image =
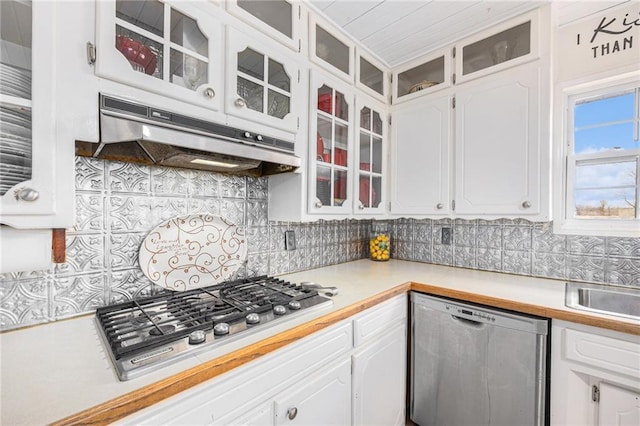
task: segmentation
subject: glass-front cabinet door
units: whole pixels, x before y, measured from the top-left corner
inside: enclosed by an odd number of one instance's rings
[[[460,57],[456,59],[456,73],[459,83],[515,65],[520,64],[538,56],[538,10],[493,28],[489,31],[480,34],[464,41],[455,47]]]
[[[388,71],[385,71],[385,67],[377,61],[365,55],[360,51],[358,50],[356,60],[356,86],[360,88],[372,96],[378,99],[386,102],[386,98],[388,90],[388,82],[389,80]]]
[[[358,127],[356,146],[356,164],[357,176],[355,180],[355,213],[384,213],[386,197],[385,189],[386,185],[386,156],[387,126],[388,120],[384,105],[364,96],[358,96],[356,100],[356,111]]]
[[[394,103],[397,103],[412,99],[432,92],[450,86],[451,65],[451,61],[448,49],[438,51],[410,63],[404,66],[395,72],[393,78],[393,97]]]
[[[289,51],[274,43],[264,43],[228,26],[227,39],[228,47],[226,65],[227,69],[225,111],[230,115],[260,123],[292,133],[297,132],[298,118],[297,111],[302,110],[296,107],[301,98],[300,80],[300,72],[296,61],[291,59]]]
[[[309,55],[312,61],[319,65],[340,78],[352,83],[355,70],[354,63],[354,45],[350,40],[338,33],[333,31],[331,26],[323,22],[311,13],[309,21],[310,29],[310,50]]]
[[[300,41],[301,21],[302,17],[300,2],[296,2],[291,0],[227,0],[225,3],[229,12],[266,34],[279,41],[297,52],[301,50]]]
[[[97,2],[97,47],[96,74],[110,79],[211,109],[219,110],[221,105],[220,94],[222,75],[221,69],[222,27],[219,21],[208,12],[206,2],[162,2],[155,0],[107,0]]]
[[[317,73],[312,73],[311,80],[311,100],[312,112],[310,120],[309,157],[309,211],[317,213],[350,213],[352,209],[352,174],[349,169],[352,153],[352,126],[354,114],[354,96],[351,88],[339,81]]]
[[[38,228],[41,221],[34,219],[38,215],[55,215],[54,174],[56,162],[55,155],[53,102],[54,86],[50,80],[54,51],[53,23],[50,18],[55,8],[52,2],[38,2],[2,0],[0,4],[0,103],[0,223],[20,228]]]

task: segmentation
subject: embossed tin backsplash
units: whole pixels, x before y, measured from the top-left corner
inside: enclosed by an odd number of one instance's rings
[[[319,221],[309,224],[269,222],[267,215],[268,182],[266,178],[238,177],[194,170],[144,166],[79,157],[76,161],[76,226],[67,233],[67,262],[49,270],[0,275],[0,330],[6,330],[65,318],[94,310],[98,307],[164,291],[146,279],[138,266],[138,252],[141,241],[154,226],[174,216],[205,213],[222,216],[245,228],[248,242],[248,262],[240,271],[240,276],[275,275],[367,258],[370,220]],[[534,223],[524,220],[430,220],[398,219],[386,221],[385,226],[392,231],[392,258],[535,276],[624,285],[640,287],[640,238],[553,235],[551,223]],[[297,250],[284,251],[284,233],[287,229],[296,231]],[[450,245],[441,244],[441,230],[444,226],[452,229],[452,240]]]
[[[154,294],[164,290],[150,282],[141,272],[138,262],[138,253],[141,242],[151,229],[168,218],[189,214],[206,214],[219,215],[245,228],[248,245],[248,262],[240,269],[239,276],[276,275],[364,258],[367,254],[369,221],[346,220],[338,221],[321,221],[311,224],[269,222],[267,216],[268,180],[263,178],[232,176],[202,171],[140,165],[76,157],[76,226],[67,232],[67,263],[57,265],[51,270],[16,273],[0,275],[0,329],[4,330],[61,319],[94,310],[98,307]],[[288,229],[296,232],[297,250],[284,251],[284,233]]]

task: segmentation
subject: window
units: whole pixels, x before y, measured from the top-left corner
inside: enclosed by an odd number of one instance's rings
[[[621,84],[603,86],[581,91],[566,91],[567,114],[566,119],[566,151],[564,216],[561,221],[573,232],[590,234],[628,236],[640,234],[640,84],[637,80]]]

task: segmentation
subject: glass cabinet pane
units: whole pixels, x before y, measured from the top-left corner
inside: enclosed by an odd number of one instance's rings
[[[201,32],[195,20],[186,16],[175,9],[171,9],[171,30],[170,39],[172,43],[174,43],[200,55],[207,56],[208,54],[208,40],[205,35]]]
[[[291,4],[284,0],[237,0],[237,5],[241,8],[286,36],[292,38],[293,9]]]
[[[528,21],[524,23],[484,39],[463,47],[462,57],[463,74],[466,75],[513,59],[522,56],[529,54],[531,50],[531,22]]]
[[[174,49],[171,49],[170,59],[171,75],[171,83],[179,84],[187,88],[194,90],[200,85],[207,82],[208,68],[208,64],[207,63],[196,58],[185,54]]]
[[[445,63],[444,55],[435,59],[405,71],[398,74],[397,83],[397,96],[399,97],[425,89],[444,82],[445,75],[444,74]]]
[[[290,79],[285,70],[284,66],[273,59],[269,59],[269,76],[268,83],[287,92],[290,92]]]
[[[361,83],[370,88],[376,92],[380,94],[384,94],[384,85],[383,87],[384,72],[362,57],[360,57],[359,72],[360,70],[359,80]]]
[[[30,4],[22,2],[10,1],[0,1],[0,14],[3,18],[3,23],[0,27],[0,40],[2,51],[0,58],[0,92],[3,96],[3,101],[0,105],[0,196],[5,195],[10,188],[32,178],[32,122],[31,105],[32,65],[31,61],[32,35],[32,9]],[[5,21],[4,17],[12,17]]]
[[[155,0],[137,1],[118,1],[116,3],[116,34],[115,47],[128,61],[134,71],[150,75],[194,91],[200,86],[209,82],[209,40],[200,29],[195,19],[168,5]],[[164,70],[164,57],[169,55],[169,70]],[[169,22],[165,22],[165,16],[169,17]]]
[[[379,113],[365,106],[359,110],[360,118],[359,147],[359,163],[358,167],[359,173],[358,199],[364,208],[374,208],[379,206],[382,200],[382,161],[383,157],[382,120]]]
[[[245,101],[247,108],[259,112],[263,112],[272,117],[282,119],[291,112],[291,78],[288,74],[283,64],[252,49],[246,48],[237,54],[237,94]]]
[[[116,34],[115,47],[129,62],[133,70],[162,79],[163,77],[163,44],[150,39],[136,32],[116,24]]]
[[[349,61],[350,51],[349,47],[318,25],[316,25],[316,40],[315,55],[319,58],[332,65],[346,74],[350,74]]]
[[[119,19],[160,37],[164,37],[164,6],[161,2],[154,0],[141,1],[137,0],[116,0],[116,17]]]
[[[350,130],[349,123],[340,117],[348,117],[348,106],[344,94],[326,85],[324,85],[318,89],[317,123],[316,160],[316,196],[323,206],[342,206],[347,197],[348,177],[347,168],[349,157],[349,134]]]
[[[248,48],[243,51],[238,53],[238,71],[260,80],[264,80],[264,56],[261,54],[251,49]]]

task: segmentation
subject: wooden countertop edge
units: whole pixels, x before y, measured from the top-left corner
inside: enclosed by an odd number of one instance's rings
[[[405,283],[343,308],[233,352],[209,361],[180,373],[139,389],[120,396],[93,407],[52,423],[53,426],[72,425],[104,425],[116,421],[192,387],[240,366],[300,339],[378,304],[392,297],[409,291],[410,283]]]
[[[412,282],[410,288],[415,291],[488,305],[499,308],[521,312],[559,320],[563,320],[635,335],[640,335],[640,326],[630,323],[608,318],[597,317],[582,313],[544,307],[542,306],[493,297],[479,294],[425,284]]]

